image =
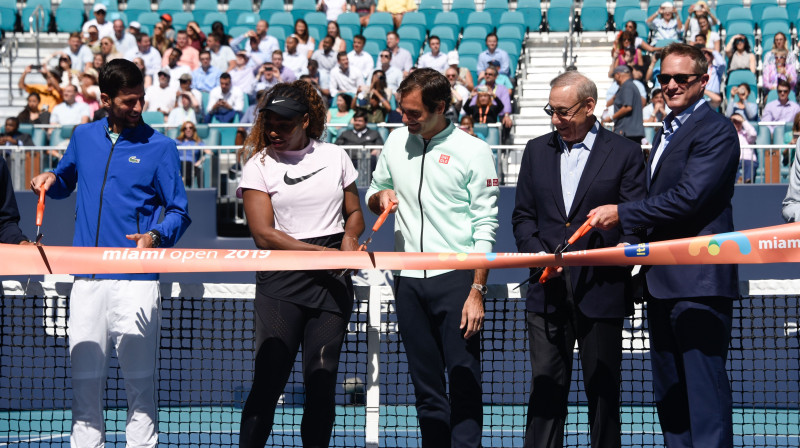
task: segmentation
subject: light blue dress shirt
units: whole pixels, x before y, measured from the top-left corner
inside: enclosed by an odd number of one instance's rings
[[[560,160],[560,170],[562,193],[566,212],[569,214],[580,180],[591,150],[596,139],[599,128],[599,122],[595,120],[594,124],[582,141],[574,144],[571,149],[568,146],[560,137],[558,139],[562,150]]]

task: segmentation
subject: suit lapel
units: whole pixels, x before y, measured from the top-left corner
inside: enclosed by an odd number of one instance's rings
[[[653,180],[658,175],[660,168],[673,151],[672,150],[680,144],[682,140],[693,134],[696,128],[706,114],[711,110],[707,103],[704,103],[694,111],[683,125],[682,124],[672,137],[660,158],[652,176]]]
[[[595,178],[600,171],[612,150],[609,140],[610,140],[609,132],[600,126],[598,134],[593,146],[589,152],[589,156],[580,178],[575,196],[567,218],[571,220],[576,212],[579,208],[581,202]]]
[[[567,216],[565,208],[561,183],[561,171],[560,169],[561,149],[556,132],[552,132],[552,137],[549,143],[548,154],[547,167],[546,171],[550,177],[550,181],[552,186],[553,199],[557,208],[564,219],[566,220]]]
[[[663,124],[662,127],[658,128],[654,136],[654,139],[650,154],[647,161],[646,178],[646,182],[648,189],[651,182],[652,163],[653,163],[654,156],[660,144],[663,133]]]

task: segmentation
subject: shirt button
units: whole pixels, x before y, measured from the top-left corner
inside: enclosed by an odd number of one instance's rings
[[[571,223],[569,222],[568,221],[565,225],[565,227],[570,227]]]

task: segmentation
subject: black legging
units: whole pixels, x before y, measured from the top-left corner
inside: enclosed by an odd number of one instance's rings
[[[264,448],[272,429],[276,406],[288,380],[299,346],[303,343],[303,373],[305,389],[305,408],[301,426],[301,436],[304,447],[328,447],[335,416],[335,389],[340,354],[344,336],[350,316],[303,306],[289,302],[264,297],[257,294],[257,303],[255,317],[256,343],[256,354],[253,384],[243,410],[240,431],[240,448]]]

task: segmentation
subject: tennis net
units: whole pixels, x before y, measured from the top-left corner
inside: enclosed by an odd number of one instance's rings
[[[254,287],[250,285],[199,285],[163,284],[162,289],[162,315],[159,381],[159,447],[210,447],[238,446],[239,417],[252,380]],[[31,283],[26,295],[18,282],[4,282],[4,296],[0,302],[0,446],[65,447],[69,445],[71,393],[67,335],[69,283]],[[733,335],[728,364],[734,399],[735,446],[800,447],[800,347],[800,281],[762,292],[752,286],[735,305]],[[342,353],[337,392],[337,415],[331,446],[350,447],[376,446],[399,447],[420,445],[414,402],[414,395],[400,338],[390,287],[356,287],[356,303]],[[487,298],[482,348],[484,419],[484,447],[522,446],[530,378],[524,304],[518,292],[505,285],[493,285]],[[640,306],[633,317],[625,321],[622,399],[623,446],[663,446],[652,397],[646,319]],[[299,430],[304,400],[299,357],[278,408],[270,446],[302,446]],[[124,446],[125,388],[115,359],[111,360],[106,397],[107,446]],[[565,446],[589,446],[589,431],[579,361],[576,354]]]

